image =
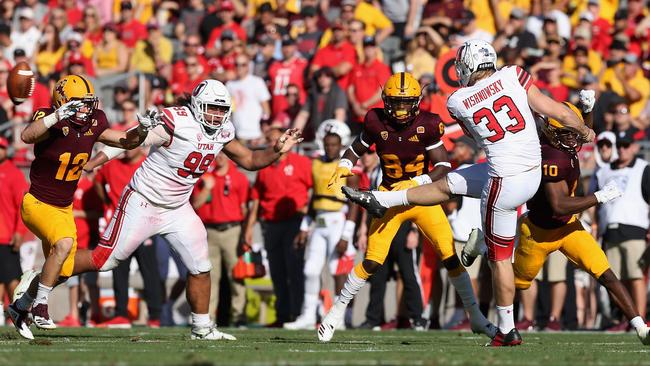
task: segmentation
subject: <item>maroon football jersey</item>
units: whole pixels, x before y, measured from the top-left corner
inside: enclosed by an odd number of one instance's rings
[[[442,145],[441,137],[444,132],[444,126],[439,116],[430,112],[422,111],[417,115],[411,123],[403,125],[392,122],[380,107],[371,110],[365,115],[364,129],[361,136],[361,141],[369,146],[375,143],[377,153],[380,157],[382,173],[382,186],[391,190],[391,185],[397,182],[415,177],[429,172],[429,161],[427,151]]]
[[[30,175],[31,184],[29,192],[40,201],[56,206],[65,207],[71,204],[76,190],[78,181],[81,176],[83,167],[90,158],[94,144],[103,131],[109,127],[107,119],[103,111],[96,109],[91,117],[91,121],[84,126],[78,126],[66,120],[60,121],[49,129],[49,136],[46,140],[36,143],[34,149],[35,158],[31,166]],[[37,120],[54,112],[53,108],[43,108],[36,111],[32,120]]]
[[[577,155],[552,146],[545,138],[542,138],[541,150],[542,154],[542,180],[537,192],[527,203],[529,211],[528,216],[532,223],[539,227],[547,229],[552,229],[560,227],[569,222],[573,215],[559,216],[554,215],[553,211],[545,192],[544,183],[549,182],[554,182],[565,181],[568,186],[571,196],[574,196],[580,176],[580,169]]]

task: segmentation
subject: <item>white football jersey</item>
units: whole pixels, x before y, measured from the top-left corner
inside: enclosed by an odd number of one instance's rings
[[[149,154],[141,166],[135,173],[130,183],[131,187],[157,206],[168,208],[176,208],[188,202],[194,186],[201,175],[207,171],[218,153],[222,150],[223,146],[235,137],[235,129],[231,122],[227,121],[220,130],[211,137],[204,133],[202,126],[193,116],[189,108],[182,106],[178,106],[163,109],[163,119],[168,131],[172,132],[170,141],[160,146],[152,146]]]
[[[451,115],[458,120],[466,134],[470,134],[486,152],[488,165],[489,176],[500,177],[512,176],[539,167],[541,163],[541,149],[535,120],[527,98],[527,91],[532,83],[532,78],[526,71],[517,66],[507,66],[497,71],[489,77],[479,81],[474,85],[458,89],[448,98],[447,107]]]

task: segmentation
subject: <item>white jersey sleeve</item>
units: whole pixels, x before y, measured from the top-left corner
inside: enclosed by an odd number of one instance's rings
[[[188,202],[193,188],[201,175],[207,171],[217,154],[222,150],[223,146],[232,140],[235,136],[234,126],[228,120],[221,129],[212,135],[206,134],[203,127],[193,116],[189,108],[179,106],[163,109],[163,120],[167,131],[171,132],[169,140],[158,146],[152,146],[150,153],[131,180],[130,186],[154,204],[161,207],[172,208],[178,207]]]
[[[466,133],[472,136],[486,152],[490,176],[501,177],[511,176],[540,167],[541,161],[541,152],[538,134],[534,115],[529,105],[527,92],[532,82],[531,76],[524,70],[517,66],[508,66],[499,70],[489,77],[481,80],[471,86],[459,89],[448,97],[447,107],[449,112],[462,126]]]

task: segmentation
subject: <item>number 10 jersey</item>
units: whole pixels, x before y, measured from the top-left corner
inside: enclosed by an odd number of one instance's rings
[[[129,186],[156,206],[167,208],[177,208],[188,202],[193,188],[200,176],[206,172],[223,147],[235,137],[235,129],[230,121],[224,122],[221,129],[212,136],[205,133],[203,127],[194,117],[188,107],[178,106],[164,109],[162,120],[170,136],[169,141],[159,146],[152,146],[149,155],[131,179]]]
[[[541,155],[540,144],[533,112],[529,106],[527,92],[532,83],[532,77],[524,70],[517,66],[507,66],[497,71],[490,77],[480,80],[474,85],[459,89],[448,97],[447,106],[450,113],[459,123],[465,132],[476,140],[486,152],[488,165],[488,175],[495,177],[506,177],[516,175],[539,167],[541,163]]]

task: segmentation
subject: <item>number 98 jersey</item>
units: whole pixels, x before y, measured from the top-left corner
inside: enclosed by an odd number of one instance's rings
[[[235,129],[230,121],[225,122],[220,130],[212,136],[205,134],[201,124],[195,120],[189,108],[182,106],[164,108],[162,120],[170,136],[170,140],[161,146],[152,146],[149,154],[143,163],[134,174],[129,185],[155,205],[166,208],[177,208],[188,202],[193,188],[202,174],[206,172],[225,144],[232,140],[235,136]]]
[[[400,181],[410,179],[429,172],[429,161],[427,152],[442,145],[441,137],[444,132],[444,126],[439,116],[422,110],[410,123],[402,125],[392,122],[381,108],[373,108],[365,115],[364,129],[360,137],[361,141],[366,147],[375,144],[377,153],[380,159],[382,172],[382,185],[386,190],[391,190],[391,185]]]
[[[460,88],[449,96],[447,105],[450,115],[456,119],[466,133],[474,138],[486,152],[489,175],[493,177],[506,177],[516,175],[539,167],[541,162],[540,144],[534,117],[528,102],[528,90],[532,83],[532,77],[524,70],[517,66],[508,66],[502,68],[487,78],[480,80],[474,85]]]
[[[73,198],[84,166],[89,159],[94,145],[98,138],[109,125],[103,110],[95,109],[89,119],[88,123],[82,126],[71,123],[68,119],[58,122],[48,129],[48,138],[35,144],[34,149],[35,158],[30,168],[30,179],[31,183],[29,192],[37,199],[48,204],[59,207],[66,207],[72,204]],[[42,108],[35,111],[32,121],[36,121],[54,112],[53,108]]]

